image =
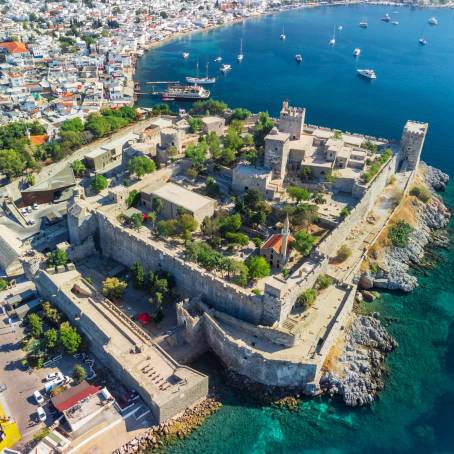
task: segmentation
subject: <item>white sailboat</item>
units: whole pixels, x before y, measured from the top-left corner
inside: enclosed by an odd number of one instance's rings
[[[329,45],[332,46],[334,46],[336,43],[335,32],[335,28],[334,26],[333,35],[330,41],[329,40]]]
[[[353,53],[354,57],[359,57],[359,56],[361,53],[361,49],[359,48],[355,48]]]
[[[286,39],[286,35],[284,31],[284,25],[282,28],[282,32],[280,36],[280,40],[284,40]]]
[[[208,71],[208,61],[206,64],[206,76],[204,77],[199,77],[199,65],[197,61],[197,72],[196,77],[186,77],[186,81],[189,83],[199,85],[205,85],[212,84],[216,83],[216,78],[214,77],[209,78]]]
[[[243,49],[243,41],[241,38],[240,47],[240,52],[237,56],[237,60],[240,64],[242,62],[244,58]]]

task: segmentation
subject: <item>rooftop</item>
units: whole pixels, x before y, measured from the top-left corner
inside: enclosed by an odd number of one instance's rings
[[[190,211],[196,211],[204,207],[209,203],[212,203],[214,200],[196,193],[188,190],[181,186],[169,182],[156,189],[153,189],[149,192],[153,195]]]

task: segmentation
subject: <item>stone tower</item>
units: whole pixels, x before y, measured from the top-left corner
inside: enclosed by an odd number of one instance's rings
[[[413,121],[408,121],[405,125],[401,139],[400,161],[401,161],[403,170],[414,170],[418,165],[428,128],[428,123],[424,123]]]
[[[265,138],[265,152],[264,163],[266,168],[272,169],[273,173],[273,179],[281,179],[285,178],[289,152],[289,134],[280,132],[279,132],[275,126],[270,133]]]
[[[290,140],[299,140],[302,136],[304,127],[305,119],[305,108],[290,107],[287,100],[284,100],[282,108],[280,113],[279,126],[279,131],[284,133],[288,133],[290,137]]]

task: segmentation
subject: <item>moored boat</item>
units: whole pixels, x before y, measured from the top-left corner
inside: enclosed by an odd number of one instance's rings
[[[303,58],[301,54],[296,54],[295,57],[295,59],[297,63],[301,63],[303,60]]]
[[[356,58],[357,57],[360,55],[361,52],[361,49],[359,48],[355,48],[353,54]]]
[[[163,92],[162,97],[163,100],[191,100],[208,99],[210,95],[210,91],[203,88],[203,87],[196,85],[174,85],[170,86]]]
[[[371,69],[357,69],[357,74],[362,77],[367,79],[374,80],[377,78],[375,71]]]

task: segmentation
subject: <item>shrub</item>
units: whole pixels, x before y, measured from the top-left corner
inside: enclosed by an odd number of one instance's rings
[[[311,235],[303,230],[298,231],[294,236],[295,240],[290,244],[294,248],[304,256],[309,255],[315,243],[315,238]]]
[[[57,248],[49,254],[48,261],[48,265],[51,267],[55,267],[63,265],[64,267],[69,260],[67,253],[63,250]]]
[[[317,297],[317,290],[312,288],[306,290],[302,293],[299,296],[297,300],[298,304],[305,310],[312,306],[314,303]]]
[[[352,253],[351,249],[346,245],[343,245],[338,249],[336,257],[339,261],[343,262],[344,261],[350,257]]]
[[[253,238],[252,239],[252,240],[254,244],[256,247],[260,247],[263,242],[263,240],[259,237],[255,237]]]
[[[287,192],[292,199],[296,200],[297,203],[300,203],[302,201],[306,201],[310,199],[311,195],[310,191],[306,189],[296,186],[290,186],[287,188]]]
[[[370,263],[369,268],[370,272],[373,274],[377,274],[380,269],[379,265],[378,264],[374,262],[375,263]]]
[[[343,207],[340,213],[340,216],[344,218],[348,216],[350,213],[350,209],[347,207]]]
[[[102,290],[104,295],[108,298],[120,298],[123,294],[127,287],[127,283],[115,277],[107,277],[103,282],[103,286]]]
[[[80,364],[76,364],[73,369],[73,377],[74,379],[77,384],[85,380],[86,376],[86,372],[84,367]]]
[[[388,236],[391,241],[393,246],[402,248],[407,246],[409,241],[409,235],[414,231],[413,227],[403,220],[398,220],[388,231]]]
[[[410,191],[410,195],[417,197],[418,199],[424,203],[426,203],[431,199],[431,195],[429,190],[427,188],[420,186],[414,186]]]
[[[8,285],[8,281],[4,279],[0,278],[0,291],[2,291],[6,289]]]
[[[62,321],[62,317],[59,311],[48,302],[42,302],[42,307],[45,319],[51,324],[56,327],[58,327]]]
[[[282,271],[282,275],[285,280],[287,280],[290,274],[289,270],[287,268],[283,268]]]
[[[331,285],[332,285],[333,281],[333,280],[329,275],[323,274],[318,276],[316,283],[317,288],[321,290],[324,289],[325,289]]]
[[[253,290],[252,288],[252,293],[257,296],[260,296],[261,295],[261,291],[259,289],[255,288]]]

